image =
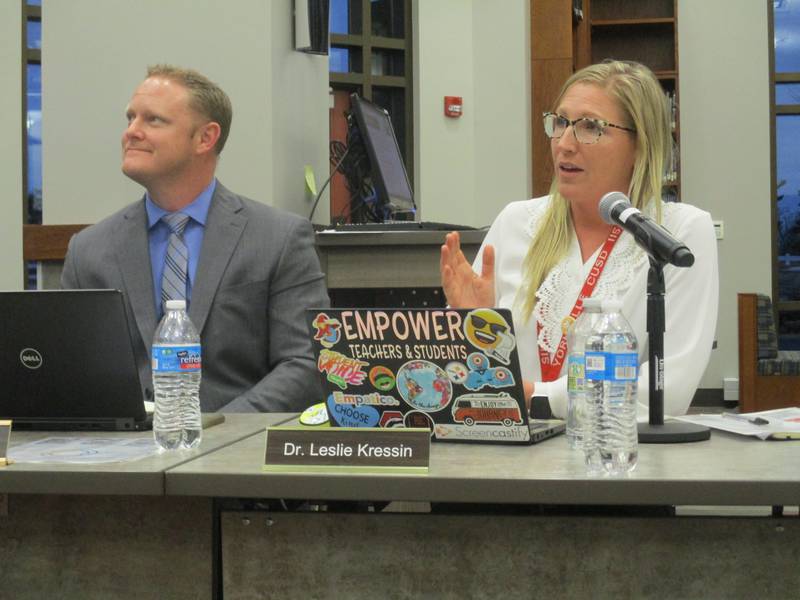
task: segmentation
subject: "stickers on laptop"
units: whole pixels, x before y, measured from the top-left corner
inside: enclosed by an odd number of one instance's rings
[[[375,427],[378,423],[380,418],[380,414],[374,406],[368,405],[363,405],[359,406],[352,404],[337,402],[334,396],[335,392],[329,395],[327,402],[327,406],[329,417],[342,427]]]
[[[437,423],[434,428],[433,437],[438,440],[451,440],[497,442],[527,442],[530,438],[529,428],[523,425],[512,427],[499,427],[491,425],[478,425],[468,426],[461,424]]]
[[[457,362],[449,362],[445,367],[445,371],[450,379],[453,383],[463,385],[466,380],[469,373],[469,370],[464,363]]]
[[[456,397],[451,408],[454,424],[437,424],[434,432],[436,439],[459,439],[481,441],[526,441],[529,435],[519,403],[506,392],[496,394],[488,393],[467,394]]]
[[[404,427],[403,413],[398,410],[387,410],[382,413],[379,423],[379,426],[383,428],[400,427]]]
[[[325,403],[319,403],[309,407],[302,412],[299,418],[300,424],[308,426],[321,427],[330,426],[327,410]]]
[[[493,394],[476,393],[459,396],[453,404],[452,409],[453,420],[457,423],[462,423],[469,426],[476,424],[502,425],[508,427],[523,423],[523,416],[518,402],[507,393]]]
[[[433,432],[434,428],[434,424],[432,419],[426,412],[420,411],[409,411],[404,418],[404,426],[410,428],[426,428]]]
[[[313,321],[312,325],[315,330],[314,339],[318,341],[326,348],[331,348],[339,341],[341,333],[341,324],[338,319],[331,318],[325,313],[319,313]]]
[[[491,368],[489,358],[483,354],[476,352],[471,354],[468,358],[467,364],[469,371],[463,382],[464,387],[473,391],[479,390],[486,386],[493,388],[502,388],[514,386],[516,383],[510,369],[504,366],[492,367]]]
[[[378,365],[369,370],[369,381],[375,388],[381,391],[388,391],[395,387],[395,375],[390,369],[382,365]]]
[[[464,320],[464,334],[467,340],[477,349],[489,356],[506,364],[510,364],[510,356],[515,347],[515,339],[505,318],[496,311],[488,308],[482,308],[471,311]]]
[[[397,373],[396,384],[399,393],[408,404],[415,408],[430,411],[439,411],[448,405],[452,397],[452,385],[445,371],[434,363],[424,360],[416,360],[408,362],[401,366]]]
[[[307,322],[317,357],[317,367],[323,379],[326,400],[324,406],[333,427],[426,427],[435,439],[447,439],[524,442],[529,438],[523,393],[509,311],[485,308],[465,310],[445,309],[326,309],[308,313]]]
[[[361,368],[370,365],[367,362],[352,358],[338,352],[326,349],[320,351],[317,363],[319,372],[325,374],[328,381],[336,385],[343,390],[347,390],[350,385],[357,386],[362,384],[367,375]]]

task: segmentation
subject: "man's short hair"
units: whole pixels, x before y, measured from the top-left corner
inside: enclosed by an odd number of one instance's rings
[[[162,77],[178,83],[186,88],[189,92],[190,97],[189,104],[192,109],[202,116],[219,124],[221,132],[214,148],[215,153],[219,155],[224,147],[229,133],[232,120],[232,107],[229,97],[219,86],[197,71],[166,64],[158,64],[148,67],[147,77]]]

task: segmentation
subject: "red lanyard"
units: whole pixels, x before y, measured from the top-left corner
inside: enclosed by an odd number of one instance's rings
[[[570,313],[562,322],[565,326],[567,321],[574,322],[583,311],[583,299],[591,296],[606,265],[609,256],[622,231],[620,227],[614,226],[599,253],[594,265],[587,276],[582,288]],[[552,357],[541,346],[537,344],[540,362],[542,381],[546,382],[553,381],[558,378],[567,352],[566,328],[562,326],[563,331],[558,347]],[[537,336],[541,330],[541,324],[537,323]]]

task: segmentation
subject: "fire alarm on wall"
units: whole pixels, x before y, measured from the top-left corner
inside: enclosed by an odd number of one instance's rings
[[[454,96],[444,96],[444,113],[446,117],[457,118],[462,115],[462,97]]]

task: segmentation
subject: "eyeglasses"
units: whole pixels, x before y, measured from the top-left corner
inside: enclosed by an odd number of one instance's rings
[[[635,132],[637,130],[607,122],[603,120],[583,117],[575,120],[570,120],[563,116],[553,113],[548,112],[543,114],[543,119],[544,129],[547,136],[552,139],[561,138],[568,126],[572,126],[575,137],[578,142],[585,144],[595,144],[602,135],[607,127],[611,127],[631,132]]]
[[[507,327],[501,324],[497,323],[489,323],[484,319],[475,315],[470,315],[471,322],[474,327],[479,330],[485,328],[488,324],[491,332],[496,335],[503,333],[507,330]]]

